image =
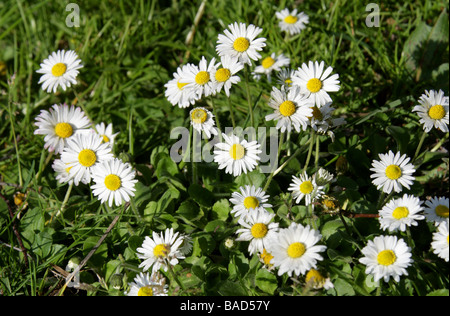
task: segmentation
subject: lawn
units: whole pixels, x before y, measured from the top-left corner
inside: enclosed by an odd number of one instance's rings
[[[448,131],[433,127],[426,131],[415,108],[426,91],[442,91],[447,98],[442,120],[448,127],[449,61],[448,1],[380,1],[374,7],[363,1],[218,1],[140,1],[104,0],[80,2],[0,0],[0,294],[4,296],[55,296],[60,295],[121,296],[129,294],[139,273],[152,273],[152,269],[144,265],[140,250],[145,240],[172,228],[189,248],[171,264],[166,263],[170,246],[162,252],[163,264],[158,273],[169,296],[235,295],[244,296],[289,296],[306,295],[329,296],[420,296],[449,294],[448,231],[449,166]],[[111,205],[101,202],[90,183],[59,182],[53,164],[62,154],[47,150],[44,135],[36,134],[36,117],[56,105],[73,105],[81,110],[92,124],[112,124],[115,136],[111,153],[135,172],[134,194],[129,201]],[[278,129],[277,121],[265,118],[275,111],[270,105],[275,91],[282,91],[277,69],[268,76],[254,72],[272,53],[289,58],[289,64],[280,68],[297,70],[311,62],[324,62],[325,68],[332,67],[331,76],[338,73],[339,89],[329,93],[332,118],[341,120],[335,127],[329,119],[325,133],[312,128],[313,118],[289,132]],[[242,66],[228,96],[223,91],[196,99],[185,108],[172,104],[166,94],[166,84],[173,79],[178,68],[188,64],[199,65],[201,59],[221,61],[217,48],[219,36],[235,22],[262,28],[257,37],[266,39],[258,59]],[[282,271],[276,255],[270,263],[267,250],[250,251],[255,244],[242,238],[243,220],[235,216],[233,193],[248,185],[265,190],[267,198],[264,216],[269,216],[280,233],[293,229],[315,232],[317,247],[308,246],[302,261],[296,261],[300,270]],[[229,173],[214,160],[214,142],[226,142],[221,133],[227,130],[262,145],[261,161],[245,172]],[[74,85],[48,92],[41,87],[39,70],[44,60],[58,50],[75,51],[82,63]],[[373,241],[388,237],[405,243],[408,264],[392,272],[389,278],[377,280],[363,257]],[[402,154],[414,170],[410,184],[384,191],[373,183],[373,163],[389,152]],[[419,203],[416,218],[410,206],[406,228],[393,230],[384,228],[381,210],[403,206],[395,203],[406,194]],[[198,106],[213,115],[219,134],[201,138],[191,123],[191,111]],[[286,8],[307,14],[309,20],[299,34],[290,34],[280,28],[277,13]],[[316,189],[320,168],[333,177],[311,193],[297,200],[292,177],[300,178],[305,172]],[[446,260],[433,248],[432,242],[447,222]],[[440,225],[430,219],[427,207],[440,197]],[[311,281],[307,274],[311,267],[321,274]],[[276,253],[279,242],[264,243]]]

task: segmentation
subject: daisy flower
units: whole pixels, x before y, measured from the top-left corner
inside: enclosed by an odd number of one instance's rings
[[[277,74],[277,83],[283,86],[290,87],[292,87],[292,78],[294,75],[296,70],[288,68],[282,68]]]
[[[332,114],[335,108],[331,107],[332,102],[329,102],[320,107],[316,106],[312,106],[312,116],[309,117],[309,123],[312,128],[317,132],[321,134],[325,134],[330,129],[336,127],[345,123],[345,119],[341,118],[332,118]]]
[[[379,211],[379,215],[380,227],[384,230],[388,229],[391,232],[399,230],[401,231],[405,231],[407,226],[418,226],[417,220],[423,220],[425,217],[419,213],[423,210],[422,204],[423,202],[418,198],[411,195],[404,194],[402,198],[395,199],[390,201]]]
[[[272,205],[267,203],[269,197],[261,188],[257,188],[254,186],[247,185],[239,188],[240,193],[238,192],[233,192],[230,201],[234,205],[231,213],[236,217],[245,217],[255,210],[259,209],[263,209],[272,207]]]
[[[197,107],[190,111],[190,121],[192,126],[196,130],[201,134],[202,131],[207,135],[208,139],[211,137],[211,134],[218,135],[217,127],[214,127],[215,123],[213,118],[215,117],[211,112],[206,109],[202,107]]]
[[[181,108],[185,108],[191,105],[195,104],[196,100],[192,94],[184,87],[187,85],[188,71],[191,67],[195,67],[191,64],[186,64],[188,65],[179,66],[176,72],[172,74],[174,78],[172,79],[164,85],[166,89],[165,92],[165,96],[172,105]]]
[[[78,69],[82,68],[81,61],[75,51],[70,50],[66,52],[65,50],[59,50],[54,52],[40,64],[40,69],[35,72],[43,74],[37,84],[42,84],[42,89],[47,91],[49,93],[53,90],[54,94],[60,85],[64,91],[73,84],[76,84],[76,77],[79,73]]]
[[[440,223],[438,227],[438,231],[433,233],[433,240],[431,243],[431,248],[433,249],[433,253],[437,255],[438,257],[444,259],[447,263],[449,260],[449,220],[447,217],[447,220]]]
[[[130,202],[130,197],[134,196],[135,187],[135,183],[138,182],[135,178],[135,172],[129,164],[122,162],[119,158],[114,158],[97,165],[93,168],[92,177],[95,183],[91,187],[93,191],[93,195],[98,197],[102,204],[103,203],[108,202],[108,204],[111,208],[114,200],[116,206],[120,206],[123,201]]]
[[[331,66],[327,67],[324,72],[324,63],[322,60],[319,64],[316,60],[315,62],[309,61],[308,66],[305,62],[297,70],[292,80],[294,85],[298,85],[301,89],[301,92],[305,94],[309,98],[314,101],[315,105],[319,107],[327,103],[332,101],[328,93],[329,92],[335,92],[340,89],[339,82],[339,74],[330,75],[333,70]]]
[[[206,97],[216,92],[215,85],[212,79],[212,73],[215,72],[218,65],[214,57],[210,60],[209,64],[203,55],[198,65],[193,65],[192,67],[186,68],[186,78],[179,81],[183,83],[187,83],[184,89],[187,89],[186,93],[189,93],[189,97],[197,100],[204,96]]]
[[[409,162],[410,158],[405,155],[407,154],[401,155],[399,151],[395,154],[391,151],[386,154],[379,154],[380,161],[374,160],[372,162],[372,168],[369,170],[375,172],[369,177],[373,178],[372,183],[377,186],[377,190],[382,189],[386,193],[391,193],[393,190],[398,193],[402,191],[402,187],[410,188],[415,178],[411,176],[415,171],[414,166]]]
[[[281,11],[275,13],[277,18],[280,20],[278,24],[282,31],[287,32],[292,35],[299,34],[302,30],[306,28],[306,26],[309,22],[309,17],[303,12],[297,13],[297,9],[295,9],[291,12],[286,8]]]
[[[315,177],[311,177],[307,175],[306,171],[298,177],[294,176],[292,178],[292,182],[287,190],[291,191],[296,203],[299,204],[302,199],[305,198],[305,205],[307,206],[317,199],[321,197],[324,192],[323,190],[324,186],[318,186],[315,180]]]
[[[262,60],[261,65],[259,65],[254,69],[254,73],[259,74],[264,74],[268,77],[268,82],[271,82],[271,75],[272,71],[280,71],[282,66],[283,67],[288,66],[290,63],[290,59],[282,54],[278,55],[278,56],[274,53],[271,54],[271,55],[267,57]]]
[[[87,132],[91,125],[91,123],[81,108],[71,105],[70,108],[67,104],[55,105],[48,110],[42,110],[35,120],[35,124],[38,128],[33,133],[37,135],[45,135],[44,140],[45,141],[44,148],[56,154],[61,153],[66,145],[68,139],[81,132]]]
[[[230,95],[230,91],[232,84],[236,84],[240,82],[240,77],[236,75],[236,74],[243,69],[244,65],[240,62],[239,62],[238,58],[234,58],[228,55],[226,55],[221,57],[221,68],[213,68],[211,73],[211,77],[215,87],[215,93],[219,93],[223,89],[228,98]]]
[[[70,184],[73,183],[73,179],[71,179],[70,174],[70,167],[60,159],[55,159],[53,162],[52,167],[56,174],[56,180],[60,183],[66,183]]]
[[[426,91],[419,99],[420,105],[416,105],[412,111],[417,113],[420,118],[419,122],[423,124],[423,128],[427,133],[434,127],[439,130],[443,132],[448,132],[449,116],[449,98],[444,96],[444,92],[440,89],[438,93],[435,90]]]
[[[113,126],[111,122],[107,125],[103,122],[100,123],[95,125],[95,129],[96,133],[102,137],[104,143],[107,143],[111,145],[109,146],[114,146],[114,141],[116,137],[119,133],[113,133]]]
[[[250,241],[248,248],[249,254],[252,255],[255,253],[263,252],[263,251],[267,245],[267,241],[271,238],[275,237],[275,235],[278,231],[279,224],[273,221],[275,214],[269,212],[263,209],[258,209],[253,212],[249,213],[245,218],[245,219],[241,217],[238,222],[242,227],[235,232],[240,236],[235,240],[240,241]]]
[[[286,89],[283,86],[280,90],[275,87],[273,87],[268,105],[275,110],[274,113],[270,114],[265,117],[265,121],[273,120],[277,120],[276,128],[281,130],[281,132],[290,131],[294,128],[299,133],[301,129],[306,130],[308,123],[308,119],[312,114],[313,112],[310,106],[313,105],[311,101],[305,98],[298,87],[293,87]]]
[[[316,182],[316,184],[320,186],[324,186],[333,181],[334,179],[334,175],[323,168],[321,166],[318,171],[315,173],[314,178]]]
[[[61,155],[61,160],[66,164],[69,169],[69,177],[74,180],[74,183],[77,187],[80,181],[85,184],[89,183],[91,180],[91,174],[92,170],[95,166],[113,158],[113,154],[111,152],[111,148],[108,144],[104,143],[102,137],[94,133],[82,133],[84,134],[79,134],[68,140],[67,145]]]
[[[185,259],[184,255],[180,252],[179,248],[183,242],[183,238],[177,231],[175,234],[173,228],[167,228],[164,233],[157,234],[156,232],[151,233],[153,238],[146,236],[141,247],[136,249],[138,258],[145,260],[138,266],[143,268],[144,272],[151,268],[152,268],[153,273],[158,272],[162,266],[165,272],[167,270],[167,264],[174,265],[178,264],[178,259]]]
[[[441,225],[440,223],[449,219],[449,198],[445,197],[435,197],[429,200],[425,201],[425,207],[424,214],[427,221],[435,224],[435,226]]]
[[[216,49],[219,56],[227,56],[236,57],[244,64],[252,65],[252,60],[257,60],[261,58],[261,56],[258,52],[262,50],[266,45],[266,38],[256,38],[262,31],[262,29],[252,24],[247,26],[245,23],[239,23],[235,22],[235,23],[228,25],[228,29],[224,30],[224,35],[219,33]]]
[[[140,272],[134,279],[134,282],[129,283],[129,291],[125,293],[128,296],[167,296],[168,290],[168,285],[165,284],[165,278],[161,276],[157,273],[153,273],[151,276],[147,273]]]
[[[376,236],[373,241],[369,240],[368,244],[361,250],[364,256],[358,260],[366,266],[366,274],[372,274],[375,282],[376,282],[383,278],[385,282],[388,282],[391,276],[396,282],[399,282],[402,275],[408,275],[406,268],[410,266],[413,261],[412,259],[411,248],[407,246],[403,239],[398,239],[397,236]]]
[[[239,176],[242,172],[245,173],[252,171],[257,165],[260,159],[259,155],[262,151],[259,149],[261,145],[256,142],[258,141],[247,142],[244,138],[241,142],[238,137],[232,134],[229,138],[226,134],[222,133],[223,138],[225,139],[225,143],[218,143],[214,146],[218,149],[214,151],[214,161],[219,164],[219,169],[225,169],[225,173],[233,174],[233,176]]]
[[[278,273],[279,277],[286,272],[291,277],[293,273],[298,276],[303,275],[312,268],[316,268],[317,260],[323,260],[323,257],[319,253],[326,250],[326,246],[317,244],[322,237],[319,232],[307,226],[306,227],[296,223],[292,223],[288,228],[280,229],[276,236],[268,241],[268,250],[273,256],[272,263],[274,267],[279,268]]]
[[[333,288],[334,288],[334,285],[329,278],[324,277],[319,271],[315,269],[312,269],[307,272],[305,279],[306,283],[311,285],[314,289],[319,289],[323,288],[326,290]]]

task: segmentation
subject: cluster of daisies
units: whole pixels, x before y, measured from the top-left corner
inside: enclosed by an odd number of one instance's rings
[[[77,186],[81,183],[91,186],[92,192],[102,203],[107,203],[110,207],[114,204],[119,207],[123,202],[130,202],[130,197],[134,196],[135,187],[135,172],[130,165],[115,157],[113,150],[115,138],[119,134],[113,132],[113,127],[111,123],[107,124],[103,122],[94,125],[82,109],[73,105],[61,104],[54,104],[50,109],[41,111],[35,119],[36,128],[33,134],[44,135],[44,148],[55,156],[52,166],[59,183],[66,183]],[[42,83],[42,90],[55,93],[60,86],[65,90],[76,82],[76,77],[79,73],[78,69],[83,67],[75,51],[60,50],[53,53],[41,63],[41,67],[37,72],[42,74],[39,83]]]

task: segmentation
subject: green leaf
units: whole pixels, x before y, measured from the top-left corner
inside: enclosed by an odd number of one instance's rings
[[[108,249],[107,244],[103,242],[96,250],[94,254],[91,257],[88,262],[91,266],[92,267],[96,267],[98,268],[103,266],[107,257],[107,253]],[[83,256],[87,256],[90,251],[94,248],[98,241],[99,241],[100,237],[92,236],[86,239],[83,244]]]
[[[440,290],[436,290],[431,292],[426,295],[428,296],[449,296],[449,290],[447,289],[438,289]]]
[[[389,126],[386,128],[386,132],[392,136],[395,140],[397,144],[397,151],[399,151],[402,153],[406,153],[407,151],[407,147],[409,143],[410,139],[410,135],[408,130],[402,127],[398,126]]]
[[[228,217],[230,210],[230,205],[228,200],[226,199],[222,199],[218,201],[213,205],[213,206],[211,215],[213,219],[217,219],[225,221]]]
[[[256,273],[255,280],[255,285],[263,291],[272,295],[273,295],[278,287],[277,277],[272,273],[271,273],[265,269],[261,269]]]
[[[208,190],[204,188],[197,184],[193,184],[189,186],[188,191],[189,194],[191,198],[201,206],[210,207],[212,206],[213,201],[214,197],[212,193]]]

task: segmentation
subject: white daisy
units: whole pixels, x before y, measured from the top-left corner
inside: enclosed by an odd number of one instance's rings
[[[61,160],[66,164],[69,169],[69,177],[74,180],[74,184],[78,185],[80,181],[85,184],[89,183],[91,180],[91,174],[92,170],[95,166],[113,158],[113,154],[111,152],[111,148],[108,144],[104,143],[102,137],[94,133],[85,133],[76,135],[72,138],[68,139],[67,145],[61,155]]]
[[[44,148],[56,154],[61,153],[66,145],[68,139],[81,132],[88,132],[91,125],[91,123],[81,108],[71,105],[70,108],[67,104],[55,105],[48,110],[42,110],[35,120],[35,124],[38,128],[34,132],[34,134],[41,135],[45,135],[44,140],[45,141]]]
[[[378,236],[368,242],[368,243],[361,251],[364,256],[358,260],[366,266],[366,274],[372,274],[375,282],[376,282],[383,278],[385,282],[388,282],[391,276],[396,282],[399,282],[402,275],[408,275],[406,268],[410,266],[412,262],[411,248],[405,243],[403,239],[398,239],[397,236]]]
[[[314,130],[321,134],[327,133],[330,129],[341,125],[345,123],[345,119],[341,118],[332,118],[332,114],[335,108],[331,107],[332,102],[329,102],[320,107],[316,106],[312,107],[313,112],[310,118],[309,123]]]
[[[431,243],[431,247],[433,251],[433,253],[437,255],[438,257],[444,259],[447,263],[449,260],[449,220],[447,217],[447,220],[440,223],[438,227],[438,231],[433,233],[433,240]]]
[[[440,89],[438,93],[435,90],[426,91],[419,99],[420,105],[415,106],[412,111],[417,113],[420,118],[419,122],[423,124],[423,128],[427,133],[434,127],[439,130],[443,132],[448,132],[449,116],[449,97],[444,96],[444,92]]]
[[[271,108],[275,110],[274,113],[270,114],[265,117],[265,121],[273,120],[277,120],[276,128],[281,130],[281,132],[290,131],[294,128],[298,132],[307,128],[309,119],[314,111],[310,107],[314,104],[303,95],[298,87],[293,87],[285,89],[283,85],[280,90],[274,87],[271,93],[271,97],[268,104]]]
[[[216,60],[214,57],[210,60],[209,64],[203,55],[198,65],[193,65],[192,67],[186,68],[185,74],[186,78],[180,80],[181,83],[188,83],[185,87],[188,97],[193,98],[197,100],[204,96],[206,97],[216,92],[215,91],[215,84],[212,80],[212,73],[216,71],[218,64],[216,64]]]
[[[307,273],[305,277],[305,282],[310,285],[315,289],[319,289],[323,288],[326,290],[333,288],[334,288],[334,285],[329,278],[324,277],[319,271],[315,269],[310,269]]]
[[[398,193],[402,191],[402,187],[409,189],[415,179],[412,175],[415,171],[414,166],[409,162],[410,158],[405,155],[407,154],[401,155],[400,151],[395,154],[391,151],[386,154],[379,154],[380,161],[374,160],[372,162],[372,168],[370,170],[374,172],[370,177],[373,178],[372,183],[377,186],[377,190],[382,189],[386,193],[391,193],[393,190]]]
[[[323,257],[318,253],[325,251],[327,247],[323,245],[316,245],[323,238],[319,232],[307,226],[306,227],[296,223],[292,223],[288,228],[280,229],[276,235],[268,241],[268,250],[273,256],[271,262],[274,266],[279,268],[278,273],[279,277],[286,272],[291,277],[293,273],[298,276],[303,275],[312,268],[316,268],[317,260],[323,260]]]
[[[324,72],[324,63],[322,60],[319,64],[316,60],[315,62],[309,61],[307,66],[305,62],[297,70],[292,79],[294,85],[298,85],[301,89],[302,93],[306,94],[306,97],[311,98],[318,107],[332,101],[327,92],[335,92],[340,89],[339,82],[339,74],[330,75],[333,69],[330,65]]]
[[[425,207],[424,214],[427,221],[433,223],[437,226],[444,221],[449,219],[449,197],[437,197],[435,196],[429,200],[425,201]]]
[[[252,60],[257,60],[261,58],[261,55],[257,52],[262,50],[266,45],[266,38],[256,38],[262,31],[262,29],[252,24],[247,26],[245,23],[239,23],[235,22],[235,23],[228,25],[228,29],[224,30],[224,35],[219,33],[216,49],[219,56],[224,56],[228,55],[232,57],[237,57],[239,61],[250,66],[252,65]]]
[[[306,26],[309,22],[309,17],[303,12],[297,13],[297,9],[295,9],[291,12],[286,8],[280,12],[276,12],[276,17],[280,20],[278,24],[281,30],[287,32],[292,35],[299,34],[302,30],[306,28]]]
[[[129,202],[131,197],[134,196],[135,187],[135,183],[138,182],[135,178],[135,172],[129,164],[122,162],[119,158],[114,158],[97,165],[93,168],[92,177],[95,183],[91,187],[94,196],[97,196],[102,203],[108,202],[108,204],[111,208],[114,200],[116,206],[121,206],[122,201]]]
[[[292,77],[294,76],[295,72],[295,70],[290,68],[282,68],[277,74],[277,83],[283,86],[290,87],[292,86]]]
[[[222,67],[213,69],[211,73],[211,78],[215,86],[215,90],[214,94],[219,93],[223,88],[228,98],[230,95],[230,89],[232,84],[236,84],[240,82],[241,78],[239,76],[235,75],[245,67],[236,57],[232,57],[227,55],[221,57],[221,61],[220,63]]]
[[[263,251],[267,245],[267,241],[271,238],[275,237],[275,235],[278,231],[279,224],[273,221],[275,214],[269,212],[260,208],[255,210],[248,214],[245,218],[241,217],[238,222],[243,228],[238,229],[235,233],[240,235],[235,239],[238,241],[250,241],[248,248],[249,254],[252,255],[259,252],[263,252]]]
[[[187,84],[188,73],[188,69],[189,69],[195,66],[191,64],[186,64],[178,67],[176,72],[172,74],[174,78],[172,79],[164,85],[166,89],[165,92],[165,96],[172,105],[181,108],[185,108],[191,105],[195,104],[196,100],[193,94],[188,91],[190,89],[184,89]]]
[[[261,145],[256,142],[258,141],[247,142],[244,138],[241,142],[238,137],[232,134],[229,138],[226,134],[222,133],[223,138],[225,139],[225,143],[218,143],[214,146],[218,149],[214,151],[214,161],[219,164],[219,169],[225,169],[225,173],[233,174],[233,176],[239,176],[242,172],[246,173],[252,171],[257,165],[260,159],[259,155],[262,151],[259,149]]]
[[[292,195],[298,205],[302,199],[305,198],[305,205],[307,206],[313,202],[318,199],[324,194],[323,190],[324,186],[319,186],[316,182],[315,177],[311,177],[307,175],[306,171],[297,178],[296,176],[292,176],[292,182],[287,190],[292,191]]]
[[[107,125],[103,122],[100,123],[95,125],[95,129],[96,133],[102,137],[104,143],[108,143],[111,147],[112,146],[114,145],[114,141],[116,137],[119,133],[113,133],[113,127],[112,123],[110,123],[106,126]]]
[[[153,238],[146,236],[141,247],[136,249],[138,258],[145,260],[138,266],[143,268],[144,272],[151,268],[152,268],[153,273],[158,272],[162,266],[165,272],[167,270],[167,264],[173,266],[179,263],[178,259],[185,259],[184,255],[180,252],[179,247],[183,242],[183,238],[177,231],[175,234],[173,228],[167,228],[164,233],[157,234],[156,232],[151,233]]]
[[[168,286],[165,282],[165,278],[157,273],[153,273],[151,276],[147,273],[140,272],[134,279],[134,282],[129,283],[129,291],[125,293],[128,296],[167,296],[168,290]]]
[[[241,217],[245,217],[251,213],[255,210],[269,208],[273,206],[267,203],[269,196],[265,194],[265,191],[252,185],[245,185],[244,187],[240,187],[239,190],[241,192],[233,192],[230,201],[234,205],[231,213],[237,218]]]
[[[388,229],[391,232],[398,231],[396,230],[405,231],[407,226],[418,226],[417,220],[423,220],[425,217],[419,213],[423,210],[422,204],[423,202],[418,198],[411,195],[404,194],[403,197],[389,201],[379,212],[380,227],[384,230]]]
[[[202,107],[196,107],[190,111],[190,121],[192,126],[196,130],[201,134],[202,131],[207,135],[208,139],[211,137],[211,134],[218,135],[218,131],[216,127],[215,128],[214,116],[211,112],[206,109]]]
[[[64,92],[72,84],[76,84],[76,77],[79,73],[78,69],[82,68],[81,61],[75,51],[69,50],[70,51],[59,50],[54,52],[40,64],[40,69],[35,72],[43,74],[38,83],[42,85],[42,89],[47,91],[49,93],[53,90],[54,94],[59,86],[63,87]]]
[[[257,74],[264,74],[267,76],[268,82],[271,82],[271,75],[272,71],[280,71],[282,67],[287,67],[290,63],[290,59],[282,54],[278,55],[278,56],[274,53],[271,54],[271,55],[267,57],[262,60],[261,64],[256,67],[255,66],[254,72]]]
[[[52,167],[56,174],[56,180],[60,183],[66,183],[70,184],[73,183],[73,179],[71,179],[70,174],[70,167],[69,167],[60,159],[55,159],[53,162]]]

